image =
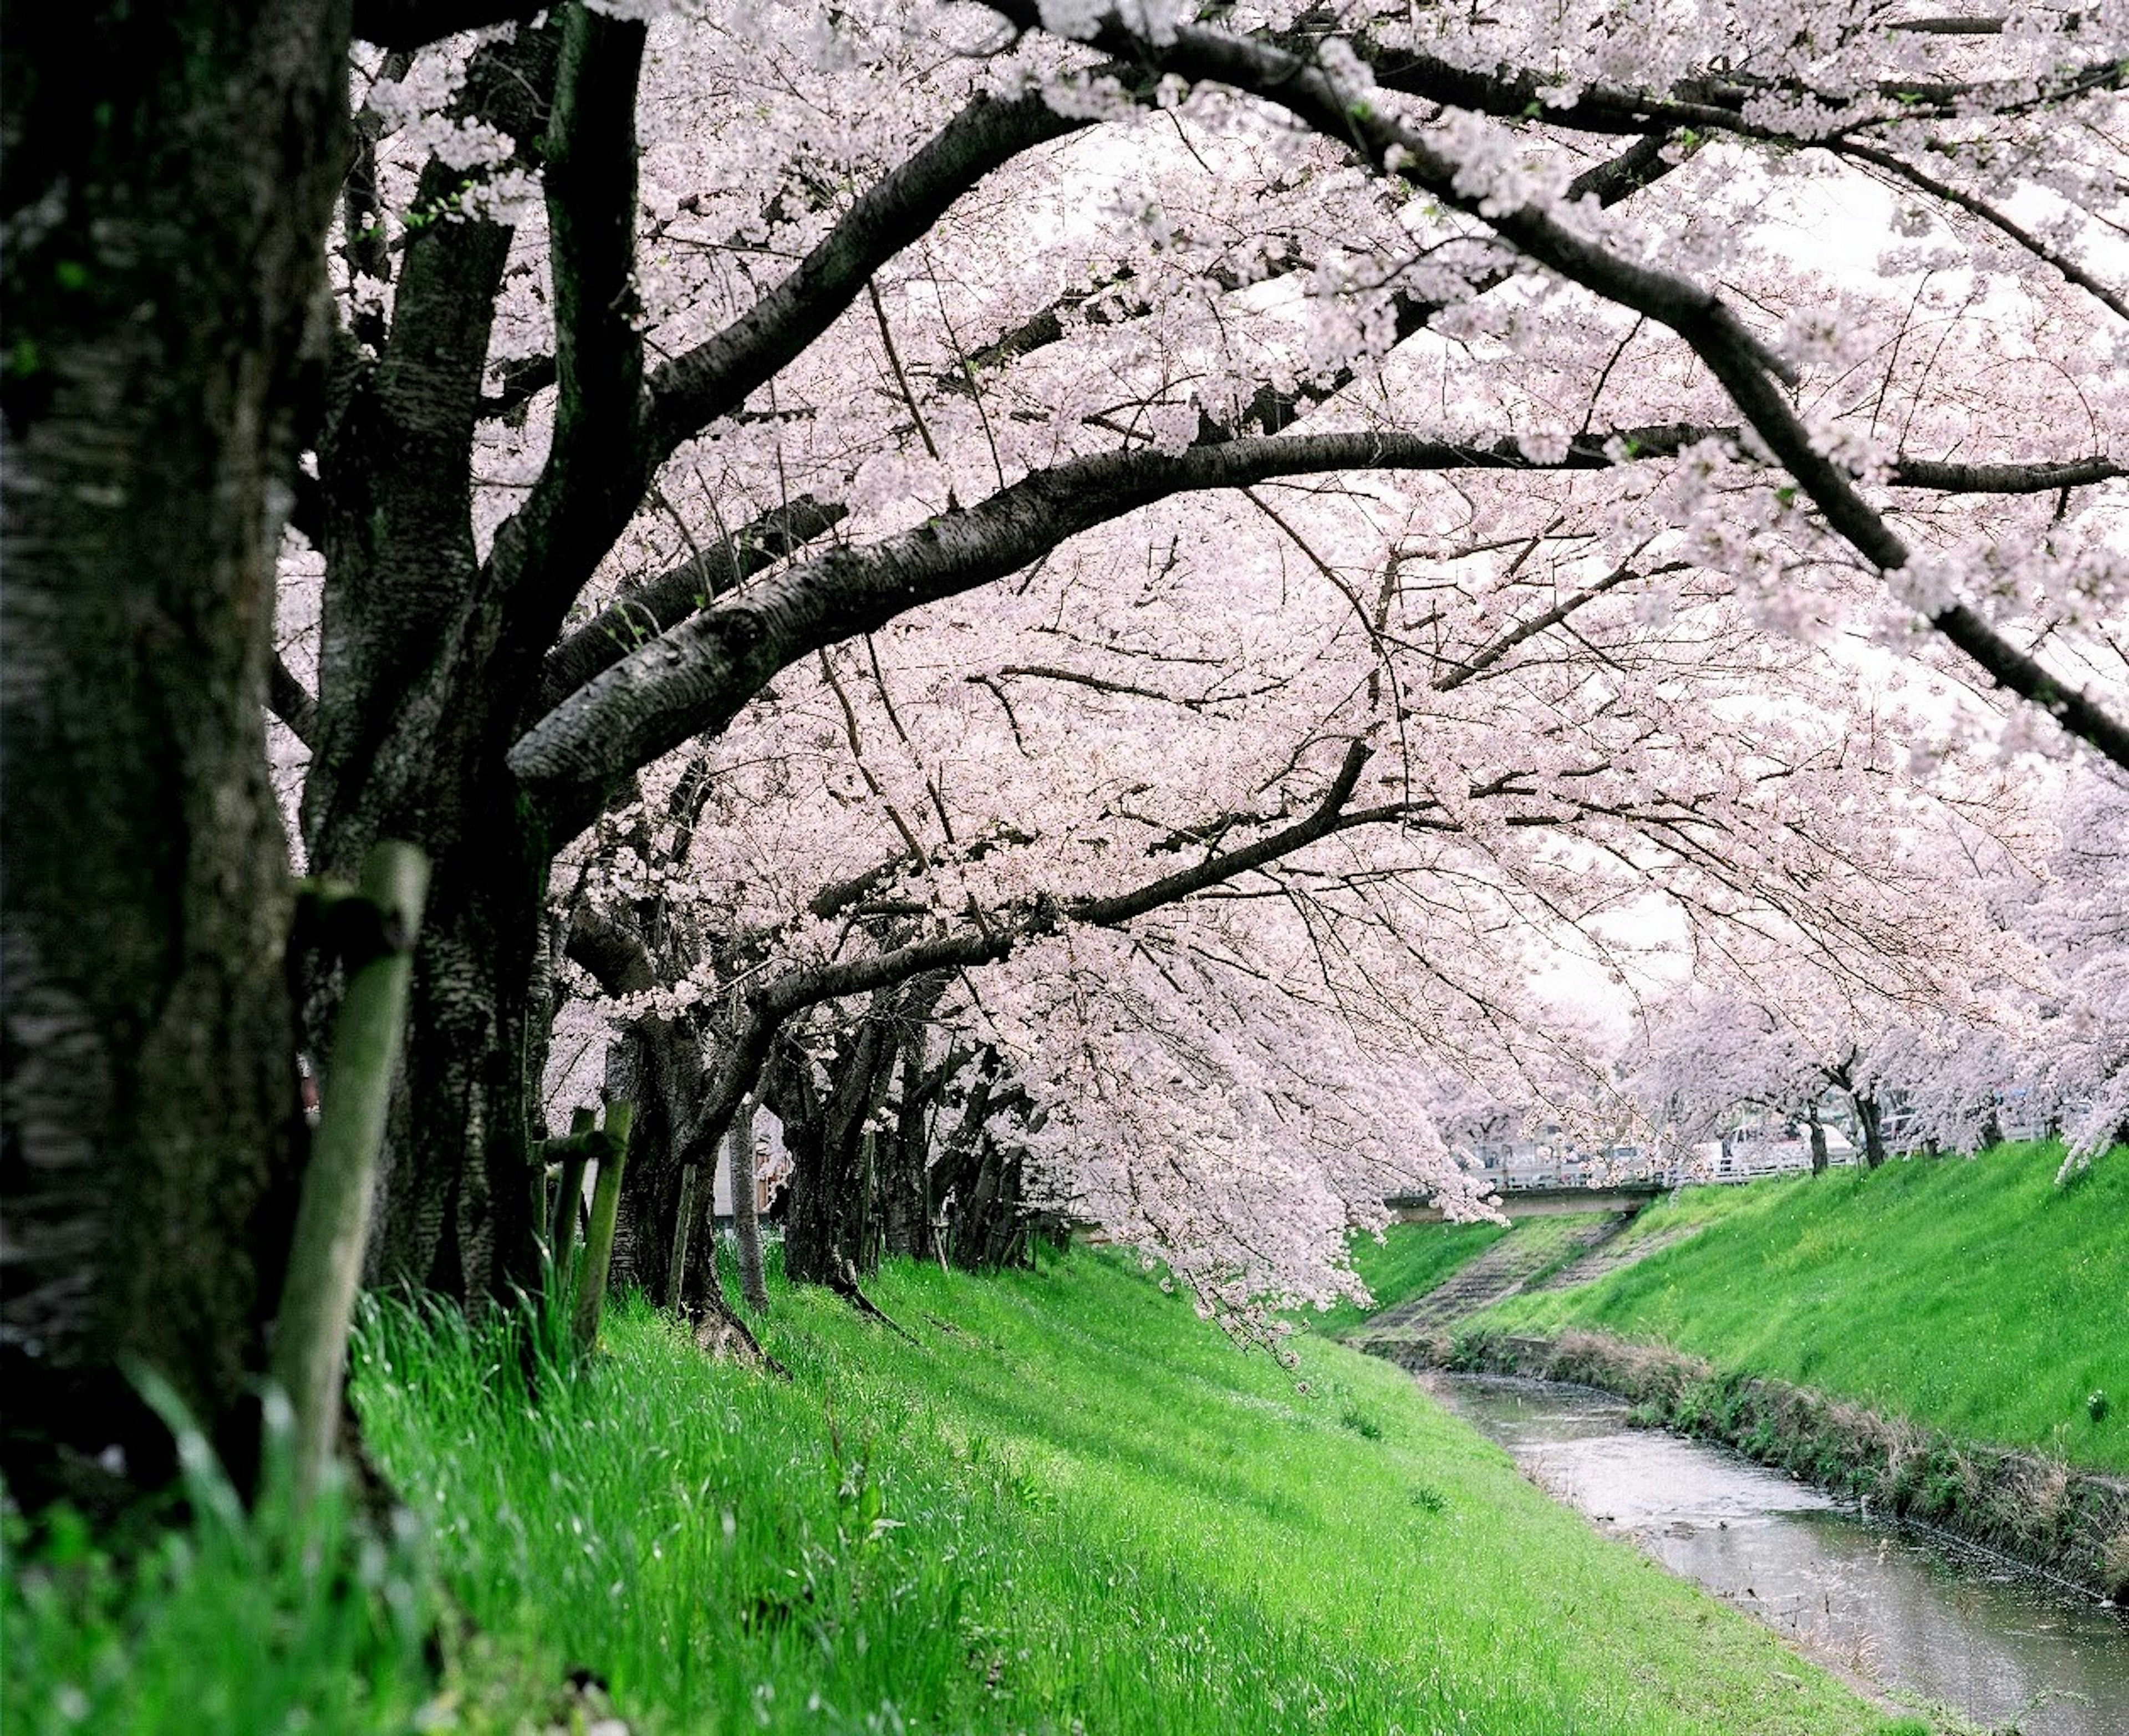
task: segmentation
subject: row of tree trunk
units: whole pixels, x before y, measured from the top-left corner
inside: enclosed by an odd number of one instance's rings
[[[756,1104],[776,1116],[794,1166],[783,1200],[783,1267],[788,1279],[849,1292],[888,1256],[914,1257],[983,1272],[1025,1260],[1042,1216],[1028,1205],[1025,1143],[1031,1107],[1024,1092],[1007,1080],[995,1051],[952,1042],[934,1059],[941,1038],[930,1020],[949,984],[942,975],[879,992],[840,1029],[833,1060],[824,1065],[794,1038],[778,1040],[749,1095],[722,1135],[729,1165],[738,1282],[750,1307],[764,1307],[753,1123]],[[700,1034],[679,1022],[645,1019],[627,1028],[609,1052],[607,1095],[632,1092],[639,1108],[613,1261],[614,1282],[637,1285],[698,1317],[717,1306],[712,1185],[693,1154],[714,1152],[719,1130],[703,1128],[694,1117],[704,1080]]]

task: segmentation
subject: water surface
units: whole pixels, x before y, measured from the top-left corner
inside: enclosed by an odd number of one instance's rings
[[[1665,1566],[1796,1639],[1806,1652],[1896,1692],[1955,1708],[1984,1727],[2013,1728],[2028,1736],[2129,1736],[2129,1615],[1994,1557],[1908,1527],[1881,1524],[1801,1482],[1722,1449],[1627,1426],[1625,1401],[1590,1389],[1512,1377],[1434,1374],[1426,1383],[1466,1419],[1510,1451],[1535,1481],[1607,1527],[1628,1535]]]

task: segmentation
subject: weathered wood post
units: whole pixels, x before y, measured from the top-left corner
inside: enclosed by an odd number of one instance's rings
[[[594,1111],[580,1106],[573,1112],[569,1136],[558,1144],[561,1156],[560,1188],[555,1203],[550,1238],[554,1268],[558,1274],[567,1271],[567,1258],[574,1242],[577,1222],[583,1208],[583,1185],[591,1136],[597,1124]]]
[[[321,1084],[321,1112],[302,1186],[288,1270],[276,1320],[270,1377],[288,1399],[294,1412],[296,1499],[306,1505],[316,1493],[336,1447],[351,1314],[369,1228],[378,1160],[404,1028],[415,942],[430,876],[426,856],[412,845],[384,841],[369,851],[355,898],[339,897],[328,928],[346,934],[345,985],[335,1024],[331,1057]]]
[[[736,1112],[728,1136],[730,1175],[736,1258],[742,1299],[746,1307],[756,1314],[765,1312],[768,1304],[764,1279],[754,1148],[755,1102],[750,1097],[742,1101]]]
[[[665,1303],[669,1308],[679,1309],[683,1300],[684,1283],[696,1199],[699,1165],[687,1165],[682,1171],[678,1210],[674,1224],[667,1274]]]
[[[586,1256],[580,1276],[575,1314],[576,1337],[580,1347],[588,1352],[596,1343],[611,1259],[621,1191],[633,1116],[633,1104],[619,1102],[607,1105],[586,1245]]]

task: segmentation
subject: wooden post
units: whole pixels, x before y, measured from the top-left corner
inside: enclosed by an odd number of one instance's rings
[[[595,1112],[580,1106],[573,1112],[569,1137],[563,1142],[559,1191],[555,1199],[550,1238],[553,1264],[557,1273],[564,1272],[583,1202],[583,1185],[589,1142],[586,1137],[596,1128]]]
[[[576,1335],[579,1346],[587,1352],[595,1345],[609,1270],[629,1136],[632,1127],[633,1105],[628,1102],[610,1104],[605,1112],[605,1140],[598,1166],[575,1313]]]
[[[685,1277],[698,1184],[698,1165],[684,1166],[681,1176],[678,1214],[674,1223],[668,1273],[665,1301],[668,1308],[679,1308],[685,1295]]]
[[[728,1135],[728,1152],[736,1257],[742,1300],[747,1308],[756,1314],[765,1312],[768,1304],[763,1271],[753,1133],[755,1107],[751,1098],[742,1100],[735,1114]]]
[[[321,1113],[302,1182],[287,1273],[276,1320],[271,1378],[288,1399],[295,1414],[295,1499],[306,1505],[316,1493],[336,1447],[350,1323],[370,1223],[377,1165],[405,1023],[412,960],[430,872],[426,856],[412,845],[387,842],[374,846],[364,863],[359,891],[375,915],[366,956],[350,956],[321,1096]]]

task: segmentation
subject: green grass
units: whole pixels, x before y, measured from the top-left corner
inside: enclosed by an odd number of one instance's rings
[[[1389,1224],[1380,1237],[1356,1233],[1350,1242],[1352,1265],[1372,1295],[1373,1306],[1365,1309],[1348,1301],[1323,1311],[1311,1311],[1298,1318],[1311,1330],[1328,1338],[1343,1337],[1378,1310],[1435,1289],[1508,1233],[1507,1226],[1491,1223],[1450,1224],[1436,1223]]]
[[[436,1581],[409,1524],[380,1541],[355,1528],[345,1490],[336,1485],[300,1517],[279,1489],[247,1514],[195,1435],[183,1482],[191,1520],[121,1564],[67,1509],[42,1514],[36,1531],[10,1506],[0,1533],[0,1729],[11,1736],[103,1736],[103,1733],[274,1732],[406,1731],[433,1687],[425,1647],[440,1613]]]
[[[1640,1240],[1691,1228],[1689,1238],[1584,1287],[1512,1297],[1480,1318],[1512,1329],[1547,1331],[1575,1325],[1673,1345],[1730,1369],[1780,1376],[1978,1441],[2047,1449],[2084,1467],[2129,1472],[2129,1152],[2117,1148],[2064,1189],[2052,1184],[2061,1152],[2052,1144],[2002,1147],[1980,1157],[1897,1161],[1879,1170],[1691,1190],[1644,1213],[1628,1233]],[[2104,1419],[2094,1419],[2086,1401],[2097,1390],[2111,1400]]]
[[[1114,1733],[1114,1736],[1475,1732],[1497,1736],[1798,1736],[1886,1730],[1884,1719],[1761,1630],[1551,1502],[1394,1369],[1322,1341],[1304,1341],[1293,1370],[1234,1347],[1119,1260],[1082,1251],[1043,1271],[982,1281],[904,1264],[882,1274],[872,1294],[920,1342],[913,1346],[818,1291],[777,1290],[767,1340],[796,1377],[788,1384],[703,1357],[672,1324],[638,1304],[616,1309],[597,1362],[527,1401],[504,1328],[379,1310],[356,1357],[355,1386],[371,1451],[416,1509],[435,1582],[464,1619],[445,1623],[442,1686],[427,1686],[388,1621],[331,1650],[266,1611],[219,1604],[245,1581],[237,1567],[198,1562],[102,1610],[122,1638],[83,1719],[51,1710],[78,1660],[65,1642],[71,1570],[9,1566],[4,1728],[15,1732],[402,1729],[424,1694],[423,1730],[504,1731],[569,1722],[560,1686],[573,1669],[595,1673],[636,1736],[715,1731]],[[297,1717],[312,1670],[353,1673],[360,1686]],[[228,1631],[200,1653],[191,1687],[160,1658],[218,1622]],[[227,1704],[231,1676],[250,1680],[245,1717],[202,1722],[198,1708]],[[370,1562],[375,1583],[410,1595],[387,1562]]]

